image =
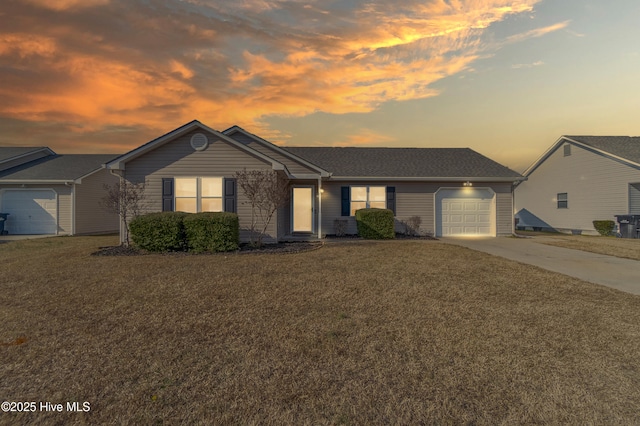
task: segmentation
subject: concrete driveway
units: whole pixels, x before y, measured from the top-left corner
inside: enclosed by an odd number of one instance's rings
[[[633,294],[640,295],[640,261],[620,258],[542,244],[544,237],[526,238],[516,238],[501,237],[497,238],[442,238],[441,242],[457,245],[535,266],[581,279],[593,283],[607,286]]]

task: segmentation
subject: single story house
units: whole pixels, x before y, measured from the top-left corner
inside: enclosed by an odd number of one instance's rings
[[[279,210],[267,230],[265,241],[277,241],[321,238],[335,233],[335,220],[347,221],[347,233],[357,234],[354,211],[364,207],[391,208],[399,222],[414,216],[421,217],[421,232],[441,236],[496,236],[511,235],[513,231],[513,188],[515,183],[523,179],[521,175],[468,148],[373,148],[285,147],[277,146],[237,126],[219,132],[196,120],[186,124],[129,152],[106,163],[105,167],[133,184],[145,183],[144,212],[178,211],[229,211],[239,214],[242,240],[247,240],[250,226],[251,209],[244,194],[238,188],[233,174],[243,170],[273,170],[286,176],[290,183],[291,202]]]
[[[592,222],[596,220],[616,220],[615,215],[640,214],[640,137],[618,136],[561,136],[547,151],[523,173],[527,180],[518,183],[515,192],[516,218],[518,222],[518,228],[531,228],[590,234],[597,234]]]
[[[116,232],[119,228],[119,219],[116,214],[105,212],[98,204],[105,194],[103,185],[117,183],[119,179],[101,166],[115,155],[58,155],[48,147],[0,147],[0,212],[9,214],[3,228],[10,234],[38,234],[69,235]]]

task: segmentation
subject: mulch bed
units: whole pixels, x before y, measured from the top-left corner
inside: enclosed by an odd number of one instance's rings
[[[395,238],[397,240],[439,240],[433,236],[425,235],[413,236],[399,233],[396,233]],[[357,235],[345,235],[341,236],[331,235],[327,235],[325,239],[330,241],[351,240],[364,240],[363,238]],[[375,240],[369,240],[372,241],[377,241]]]
[[[98,251],[91,254],[94,256],[136,256],[154,254],[160,254],[170,256],[212,255],[245,254],[257,254],[261,253],[282,254],[301,253],[318,249],[323,246],[323,242],[290,242],[274,244],[267,244],[261,247],[254,247],[248,244],[241,244],[238,250],[229,252],[213,253],[206,252],[204,253],[193,253],[182,251],[159,253],[154,253],[133,247],[119,246],[100,247]]]
[[[215,253],[193,253],[181,251],[160,253],[153,253],[133,247],[117,246],[100,247],[98,251],[91,254],[94,256],[137,256],[153,254],[159,254],[171,256],[177,256],[235,254],[258,254],[262,253],[275,254],[285,254],[300,253],[315,250],[320,248],[324,245],[324,241],[314,241],[310,242],[285,242],[274,244],[266,244],[261,247],[255,247],[248,244],[241,244],[239,249],[231,252]],[[366,241],[357,235],[351,235],[339,236],[330,235],[326,237],[326,241]],[[396,234],[396,239],[401,240],[437,240],[437,238],[425,235],[421,236],[409,236],[402,234]]]

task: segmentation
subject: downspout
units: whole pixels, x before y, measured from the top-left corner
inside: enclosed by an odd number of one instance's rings
[[[75,182],[65,182],[65,186],[71,187],[71,230],[70,235],[72,236],[76,234],[76,191]],[[56,234],[58,234],[58,230],[56,230]],[[57,220],[59,221],[59,216]]]
[[[317,230],[318,238],[321,239],[322,237],[322,185],[322,181],[321,177],[318,177],[318,225]]]
[[[128,226],[126,225],[128,224],[124,223],[119,214],[119,219],[120,224],[119,228],[119,237],[121,245],[124,245],[125,241],[125,234],[126,232],[124,227]],[[109,169],[109,172],[114,176],[118,177],[119,178],[119,182],[121,185],[124,178],[123,175],[121,171],[117,171],[113,169]]]

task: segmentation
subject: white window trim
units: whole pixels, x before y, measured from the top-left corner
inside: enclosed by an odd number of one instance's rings
[[[557,209],[568,209],[568,193],[557,193],[556,199],[556,203]],[[565,199],[564,200],[560,200],[560,195],[565,195]],[[560,204],[560,202],[564,202],[565,204],[565,206],[561,207]]]
[[[202,199],[221,199],[221,212],[224,212],[224,177],[220,176],[181,176],[179,177],[174,177],[174,184],[175,188],[174,193],[174,202],[175,210],[178,211],[177,206],[177,199],[191,199],[196,198],[196,212],[202,212]],[[202,184],[201,182],[202,178],[212,178],[221,179],[221,197],[202,197]],[[196,197],[181,197],[177,195],[177,179],[196,179]]]

